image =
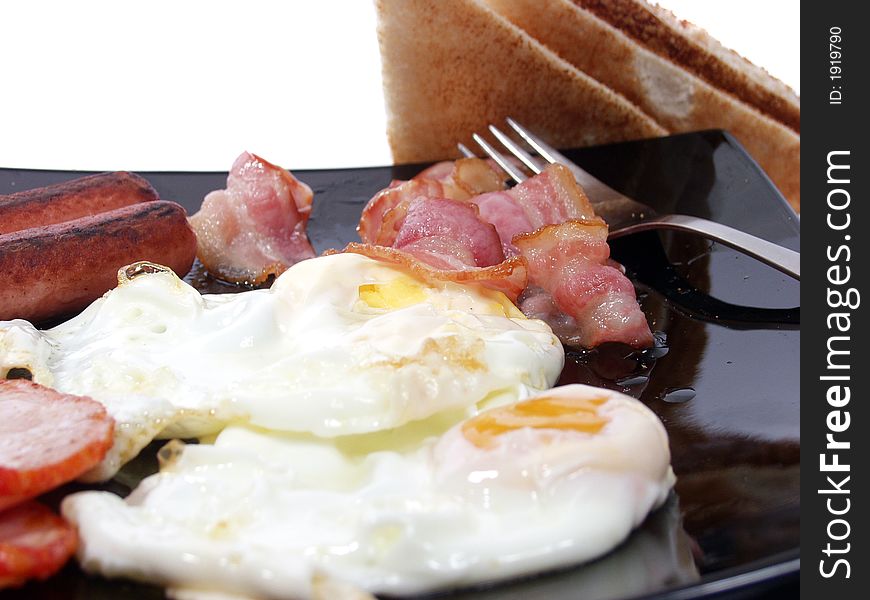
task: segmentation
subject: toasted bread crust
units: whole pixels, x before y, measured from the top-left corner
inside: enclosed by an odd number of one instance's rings
[[[588,10],[642,44],[648,49],[678,64],[714,86],[726,90],[763,113],[779,121],[796,132],[800,132],[800,99],[791,88],[735,52],[726,48],[700,28],[677,18],[670,12],[643,0],[572,0],[575,4]]]
[[[728,129],[742,142],[796,209],[800,203],[800,137],[794,131],[736,98],[716,88],[670,61],[652,52],[590,12],[578,7],[570,0],[555,0],[548,2],[544,12],[538,0],[486,0],[492,7],[579,69],[627,98],[671,132],[683,132],[713,128]]]
[[[469,142],[472,132],[483,132],[490,123],[500,123],[509,115],[528,125],[559,146],[580,146],[662,135],[668,132],[629,101],[575,68],[477,0],[378,0],[379,37],[382,59],[390,145],[396,162],[431,161],[458,156],[456,142]]]

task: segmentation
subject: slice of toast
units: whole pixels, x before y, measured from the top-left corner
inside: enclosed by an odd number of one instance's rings
[[[635,40],[570,0],[553,0],[546,3],[543,11],[540,0],[486,0],[491,7],[579,69],[625,97],[671,132],[684,132],[714,128],[726,129],[736,136],[758,162],[797,210],[800,203],[800,137],[796,132],[729,94],[711,85],[680,66],[647,49]]]
[[[565,147],[591,145],[667,134],[666,130],[625,98],[580,71],[477,0],[377,0],[378,31],[382,62],[390,144],[395,162],[418,162],[457,157],[456,142],[469,143],[472,132],[483,133],[489,123],[500,123],[510,115],[542,135],[555,145]]]
[[[714,86],[727,91],[769,116],[781,122],[796,131],[800,132],[800,98],[791,88],[735,52],[726,48],[704,30],[686,21],[681,21],[669,11],[643,0],[572,0],[576,4],[588,10],[642,44],[648,49],[678,64]]]

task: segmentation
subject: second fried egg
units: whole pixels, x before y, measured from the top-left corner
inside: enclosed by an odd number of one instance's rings
[[[82,540],[79,555],[83,568],[109,577],[126,576],[166,585],[176,597],[207,598],[214,593],[250,598],[311,598],[316,580],[325,577],[376,594],[407,595],[520,576],[590,560],[612,550],[666,498],[674,481],[666,433],[659,419],[639,401],[616,392],[574,384],[550,390],[524,400],[488,409],[409,449],[396,449],[387,431],[375,434],[378,451],[359,451],[332,439],[233,426],[224,430],[212,445],[171,446],[165,450],[166,461],[160,473],[145,480],[125,501],[108,492],[82,492],[63,501],[63,515],[77,526]]]

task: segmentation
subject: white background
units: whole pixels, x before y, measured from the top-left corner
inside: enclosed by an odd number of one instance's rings
[[[186,0],[50,2],[38,0],[0,3],[0,167],[106,170],[226,170],[244,148],[290,169],[387,164],[391,161],[387,144],[373,0],[216,1]],[[799,91],[799,0],[661,0],[661,4],[700,26]]]

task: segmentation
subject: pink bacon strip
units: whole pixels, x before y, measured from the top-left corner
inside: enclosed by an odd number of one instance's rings
[[[591,220],[572,220],[556,225],[547,225],[533,232],[517,236],[512,240],[528,264],[531,287],[520,300],[520,309],[528,316],[545,320],[554,327],[554,332],[567,344],[593,348],[605,342],[620,342],[636,348],[649,347],[654,341],[645,317],[637,302],[633,285],[621,271],[611,265],[607,240],[607,226],[601,219],[596,218]]]
[[[566,167],[553,165],[509,190],[501,188],[470,196],[472,186],[455,184],[466,179],[469,172],[480,174],[492,169],[485,161],[470,159],[453,163],[438,163],[406,183],[396,183],[374,197],[364,211],[359,229],[364,239],[383,247],[400,250],[441,273],[491,267],[508,257],[508,261],[522,261],[528,266],[528,286],[519,298],[515,294],[516,282],[508,296],[518,301],[521,309],[528,316],[545,320],[566,345],[592,347],[608,342],[621,342],[637,348],[651,345],[654,340],[636,299],[633,285],[609,257],[606,224],[596,216],[589,200]],[[497,288],[504,283],[485,277],[477,282]]]
[[[441,254],[445,253],[456,259],[461,259],[461,264],[470,267],[484,267],[498,264],[504,260],[501,242],[494,226],[479,219],[477,207],[471,203],[440,198],[419,197],[402,203],[404,215],[392,247],[418,255],[418,249],[425,248],[424,255],[418,258],[435,265]],[[436,262],[425,259],[430,255]]]
[[[375,259],[400,265],[408,269],[417,276],[430,281],[448,281],[464,284],[478,284],[504,293],[514,303],[527,284],[527,271],[525,261],[519,257],[508,259],[495,265],[484,267],[467,267],[462,269],[440,268],[422,261],[412,254],[389,247],[367,244],[349,243],[342,252],[356,253]],[[335,251],[326,251],[326,255],[335,253]]]
[[[519,252],[511,242],[516,235],[533,231],[545,225],[558,224],[570,219],[586,219],[595,217],[594,209],[582,189],[578,186],[569,170],[561,165],[551,165],[540,174],[528,179],[509,190],[487,193],[474,197],[470,201],[478,205],[481,218],[495,226],[502,241],[505,256],[515,256]]]
[[[204,199],[201,210],[189,219],[196,232],[198,243],[197,256],[209,272],[224,280],[240,283],[262,283],[271,275],[278,275],[297,262],[314,257],[315,253],[306,234],[306,226],[311,211],[313,196],[312,190],[286,170],[272,164],[255,155],[245,152],[236,159],[228,176],[226,189],[211,192]]]
[[[397,232],[397,224],[401,224],[402,214],[388,214],[404,201],[410,201],[419,196],[431,198],[435,197],[457,200],[467,200],[482,193],[504,189],[505,185],[503,177],[486,161],[479,159],[461,159],[454,162],[447,161],[436,164],[426,169],[407,182],[396,181],[373,197],[363,210],[357,230],[363,242],[373,244],[392,246]]]

